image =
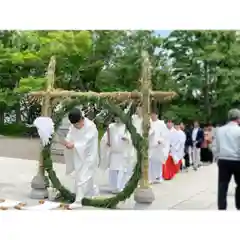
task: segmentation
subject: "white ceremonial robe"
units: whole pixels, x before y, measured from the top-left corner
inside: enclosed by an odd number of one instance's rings
[[[99,155],[100,159],[99,168],[104,171],[105,171],[109,168],[110,158],[109,159],[110,151],[110,147],[108,145],[108,135],[107,131],[106,131],[103,136],[100,142],[100,148]]]
[[[170,154],[172,157],[175,164],[178,164],[182,157],[182,145],[181,134],[179,134],[179,130],[178,132],[175,128],[171,128],[173,129],[170,129]]]
[[[87,118],[84,118],[84,125],[80,130],[71,125],[69,131],[67,135],[66,140],[74,144],[74,149],[65,149],[64,153],[66,166],[66,175],[75,173],[75,188],[76,198],[75,203],[80,205],[83,198],[87,196],[93,196],[98,194],[98,187],[94,183],[94,176],[98,167],[99,158],[98,153],[98,131],[95,124]]]
[[[149,142],[149,180],[151,183],[156,182],[156,178],[159,178],[160,181],[162,181],[162,166],[168,158],[169,146],[169,132],[164,122],[165,121],[158,120],[154,121],[150,121]]]
[[[132,149],[131,138],[130,134],[126,130],[125,125],[120,123],[111,123],[109,127],[108,133],[106,132],[103,137],[100,144],[101,146],[100,156],[101,162],[100,166],[102,169],[109,168],[109,182],[112,192],[116,193],[120,191],[124,188],[126,181],[126,174],[128,167],[131,162],[132,154]],[[110,146],[107,145],[108,141],[108,135],[109,133]],[[121,139],[126,137],[126,140]]]
[[[185,166],[185,160],[184,158],[185,154],[185,150],[186,134],[185,135],[184,131],[180,130],[178,130],[180,141],[180,149],[179,156],[181,161],[182,159],[182,165]]]
[[[143,130],[142,126],[143,122],[143,118],[137,115],[138,114],[133,114],[132,117],[132,123],[133,125],[136,129],[137,133],[141,135],[143,134]]]

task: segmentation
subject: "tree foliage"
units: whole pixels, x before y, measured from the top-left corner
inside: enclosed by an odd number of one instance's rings
[[[149,52],[152,68],[152,81],[153,89],[166,91],[171,90],[178,92],[178,97],[171,103],[162,103],[158,105],[160,113],[163,117],[189,121],[195,119],[218,122],[224,121],[227,110],[231,107],[239,105],[240,75],[239,65],[240,45],[240,39],[237,31],[188,31],[180,30],[174,31],[166,38],[156,35],[154,31],[107,31],[0,31],[0,122],[4,120],[5,113],[15,111],[16,121],[20,121],[24,106],[28,105],[21,98],[21,93],[44,88],[46,79],[45,75],[49,60],[52,55],[56,55],[56,88],[81,91],[131,91],[139,88],[139,80],[141,68],[141,53],[143,49]],[[25,119],[32,119],[28,115]]]
[[[191,106],[194,106],[188,118],[191,116],[196,119],[200,119],[205,122],[210,121],[224,121],[227,110],[231,107],[238,104],[238,94],[236,90],[239,88],[238,77],[239,79],[239,41],[236,34],[236,31],[173,31],[165,41],[164,46],[169,52],[169,57],[172,64],[172,76],[175,82],[178,86],[180,97],[177,103],[184,101],[184,108],[191,109]],[[175,112],[178,112],[177,107],[183,107],[178,104],[175,106]],[[181,112],[185,112],[183,108]]]

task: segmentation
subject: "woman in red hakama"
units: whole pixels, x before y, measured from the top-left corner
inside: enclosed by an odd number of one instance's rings
[[[163,166],[163,177],[165,180],[169,180],[171,179],[180,171],[182,163],[182,160],[178,160],[177,163],[176,163],[170,153],[167,160]],[[173,126],[173,123],[170,121],[169,120],[167,125],[170,130],[170,142],[172,142],[171,138],[172,139],[176,137],[178,137],[178,133],[176,136],[176,131]]]
[[[171,180],[176,174],[180,172],[182,164],[182,160],[179,160],[177,164],[176,164],[171,155],[170,154],[165,164],[163,164],[163,178],[166,180]]]
[[[184,131],[185,126],[183,125],[185,124],[181,123],[176,125],[176,128],[179,134],[181,143],[180,157],[180,161],[179,159],[176,169],[177,173],[180,172],[181,169],[184,164],[184,168],[185,166],[185,158],[184,160],[185,152],[185,147],[186,139],[186,135]]]

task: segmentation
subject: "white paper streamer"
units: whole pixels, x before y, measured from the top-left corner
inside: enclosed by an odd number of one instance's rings
[[[38,133],[42,142],[43,146],[45,146],[49,143],[53,133],[54,133],[54,124],[51,118],[49,117],[39,117],[37,118],[36,118],[33,124],[37,129],[38,131]]]
[[[59,208],[61,205],[61,203],[59,203],[48,201],[46,201],[42,204],[38,204],[40,205],[26,207],[25,205],[25,207],[21,207],[22,210],[51,210]]]
[[[5,201],[0,203],[0,207],[13,208],[21,203],[20,201],[9,200],[5,200]]]

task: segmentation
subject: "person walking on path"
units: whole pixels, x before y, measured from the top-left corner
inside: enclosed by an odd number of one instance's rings
[[[191,131],[191,142],[189,148],[189,155],[190,161],[191,163],[192,161],[194,170],[198,170],[198,169],[201,165],[201,157],[200,159],[201,146],[204,140],[204,133],[202,129],[201,129],[199,124],[198,121],[194,121],[194,127]]]
[[[223,126],[217,129],[212,148],[213,152],[217,159],[218,167],[218,210],[227,210],[227,194],[230,181],[233,175],[236,184],[235,197],[235,205],[237,210],[240,210],[240,126],[239,128],[240,120],[240,110],[236,109],[231,109],[228,113],[228,118],[229,122]]]

